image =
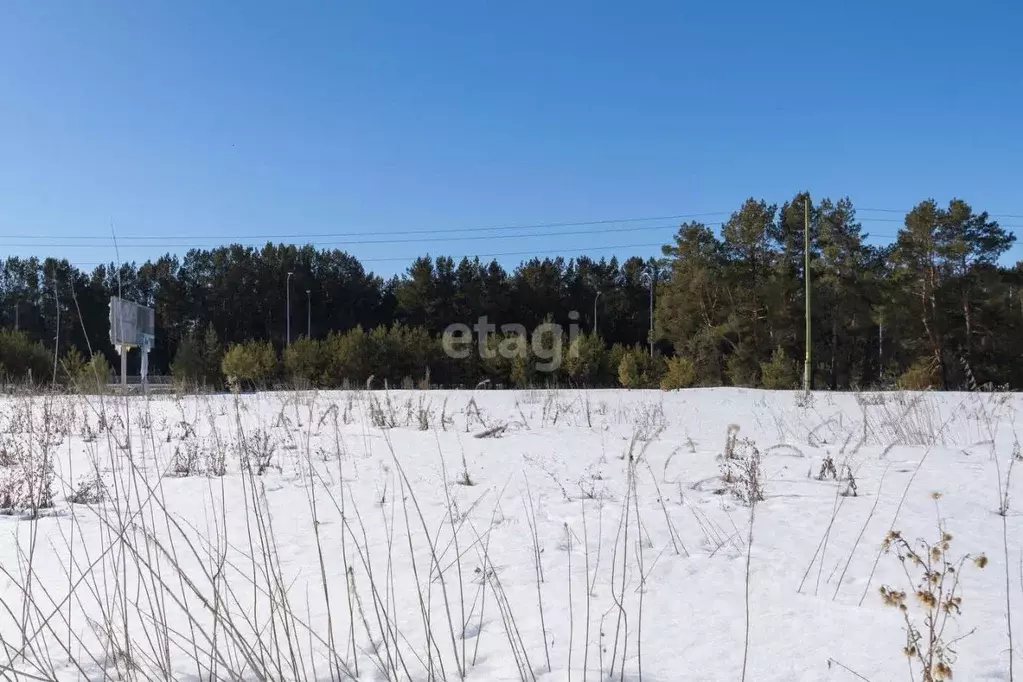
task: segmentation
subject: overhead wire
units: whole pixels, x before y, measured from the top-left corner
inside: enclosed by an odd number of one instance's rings
[[[606,245],[564,249],[519,251],[511,252],[467,254],[450,257],[455,260],[460,260],[464,258],[493,258],[517,256],[529,256],[556,255],[570,253],[584,253],[592,251],[605,251],[617,249],[651,248],[664,246],[662,241],[642,244]],[[426,254],[419,254],[415,256],[393,257],[359,258],[360,263],[411,261]],[[109,264],[104,262],[82,262],[80,266],[96,266]]]
[[[478,227],[474,228],[454,228],[376,232],[332,232],[310,233],[302,232],[214,237],[193,237],[181,235],[136,235],[119,238],[119,245],[124,248],[168,249],[214,248],[219,245],[238,244],[247,241],[279,239],[319,247],[352,247],[365,245],[433,244],[502,239],[528,240],[553,237],[677,230],[678,223],[650,225],[625,224],[731,215],[735,212],[715,211],[657,216]],[[609,245],[546,250],[510,251],[491,253],[469,253],[459,257],[496,258],[510,256],[541,255],[658,247],[664,245],[664,241],[652,243]],[[99,243],[66,243],[55,237],[35,235],[0,235],[0,240],[11,239],[47,240],[52,243],[0,243],[3,247],[14,248],[58,247],[63,248],[109,248],[108,236],[77,235],[76,240],[92,240]],[[856,220],[862,227],[864,223],[902,223],[902,218],[864,217],[857,215]],[[409,261],[418,256],[359,258],[365,263]],[[895,240],[897,235],[865,231],[864,235],[868,242],[881,239]],[[857,208],[856,212],[903,213],[901,209],[875,208]],[[992,217],[1023,218],[1023,214],[987,214]],[[723,221],[704,223],[709,227],[722,227]],[[580,228],[589,227],[597,229],[549,230],[562,227]],[[387,237],[366,239],[360,237],[382,234]],[[319,238],[331,238],[338,241],[310,241]],[[1006,228],[1023,228],[1023,225],[1001,225]],[[523,234],[524,230],[546,230]],[[176,239],[181,241],[167,243],[166,239]],[[97,265],[102,263],[80,263],[84,265]],[[666,235],[665,241],[670,241],[672,235]],[[141,240],[146,243],[124,243]]]
[[[725,215],[730,212],[704,212],[663,216],[624,218],[587,221],[553,222],[532,224],[454,228],[392,231],[386,231],[387,235],[418,235],[490,232],[510,230],[527,230],[552,228],[593,226],[624,223],[631,223],[698,218]],[[353,232],[289,233],[271,234],[243,235],[213,237],[209,236],[196,237],[184,235],[147,235],[123,236],[122,240],[134,240],[157,241],[167,239],[190,239],[194,238],[224,240],[234,239],[239,240],[282,239],[295,238],[299,239],[324,237],[335,238],[357,237],[380,234],[379,230]],[[39,239],[56,238],[36,235],[23,235],[7,235],[10,239]],[[108,240],[107,236],[80,236],[79,239],[96,240]]]
[[[533,234],[495,234],[434,237],[423,231],[419,237],[395,239],[348,239],[341,241],[311,241],[309,237],[327,236],[322,234],[300,234],[278,235],[278,237],[314,246],[342,246],[406,244],[430,242],[439,243],[501,239],[530,239],[563,236],[585,236],[597,234],[628,233],[678,229],[676,224],[623,227],[586,230],[551,231]],[[261,237],[241,236],[217,238],[211,237],[198,238],[194,241],[171,243],[147,243],[141,244],[125,243],[124,238],[118,241],[126,248],[199,248],[211,244],[230,244],[260,240],[269,236],[265,235]],[[46,239],[57,243],[32,243],[8,242],[1,245],[14,248],[33,248],[43,246],[54,246],[66,248],[109,248],[109,243],[66,243],[55,237],[33,237],[37,239]],[[870,238],[895,238],[896,235],[872,233],[867,232]],[[89,239],[104,240],[109,238],[79,236],[75,239]],[[723,222],[704,223],[709,227],[722,227]],[[868,219],[868,222],[895,222],[883,219]],[[449,230],[440,230],[436,233],[449,234]],[[571,223],[575,225],[598,224],[594,223]],[[1023,226],[1009,225],[1004,227],[1014,228]],[[396,232],[391,234],[410,234],[407,232]],[[176,237],[180,239],[191,239],[187,237]]]
[[[532,230],[558,226],[575,227],[605,225],[628,222],[650,221],[658,218],[635,218],[599,221],[554,223],[531,225],[386,232],[387,238],[359,239],[343,239],[347,236],[362,237],[380,233],[355,232],[351,233],[291,233],[255,235],[194,236],[174,235],[125,237],[118,240],[125,248],[197,248],[209,244],[228,244],[269,240],[283,240],[319,246],[376,245],[433,242],[437,243],[499,239],[527,239],[560,236],[584,236],[593,234],[626,233],[677,229],[677,224],[635,226],[580,230],[567,230],[532,233],[488,234],[505,230]],[[62,237],[35,235],[0,235],[0,240],[12,239],[38,240],[40,243],[2,242],[0,246],[15,248],[33,248],[43,246],[55,246],[67,248],[109,248],[108,237],[77,235],[76,240],[91,240],[100,243],[66,243]],[[903,221],[892,218],[869,218],[858,218],[857,223],[898,223]],[[896,235],[873,233],[867,232],[870,238],[895,238]],[[721,215],[721,212],[660,218],[665,219],[706,215]],[[709,227],[722,227],[724,221],[704,223]],[[1010,229],[1023,229],[1023,225],[1005,224],[1001,226]],[[467,231],[472,234],[440,237],[432,235],[450,235]],[[414,237],[390,238],[397,235],[415,235]],[[320,238],[332,238],[332,241],[312,241]],[[162,242],[167,239],[182,240],[177,242]],[[145,240],[145,243],[129,243],[133,241]]]

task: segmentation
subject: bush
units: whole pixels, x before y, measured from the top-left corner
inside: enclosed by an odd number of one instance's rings
[[[51,376],[53,357],[40,342],[32,342],[25,332],[5,330],[0,332],[0,379],[5,379],[17,381],[41,381]]]
[[[324,344],[317,340],[301,337],[284,349],[283,358],[284,367],[290,379],[308,385],[320,381],[324,375],[327,364],[327,359],[324,348]]]
[[[922,358],[908,368],[897,380],[898,387],[905,390],[926,390],[937,387],[940,382],[937,362],[932,358]]]
[[[666,390],[671,390],[688,388],[694,385],[696,379],[694,363],[690,358],[680,355],[666,359],[666,371],[660,382],[661,389]]]
[[[322,380],[325,384],[335,386],[342,385],[346,380],[359,385],[363,385],[371,374],[371,348],[368,335],[360,325],[343,333],[332,332],[322,344],[324,359],[324,367]]]
[[[620,359],[617,366],[619,383],[624,387],[630,388],[658,387],[666,369],[666,365],[663,357],[650,358],[648,349],[638,345],[630,347],[622,347]],[[613,348],[612,355],[616,354]]]
[[[525,356],[517,355],[511,358],[509,379],[514,386],[518,388],[527,388],[533,385],[538,378],[533,363],[532,352],[527,348],[527,352]]]
[[[751,349],[741,343],[730,356],[725,359],[725,374],[730,384],[734,386],[740,386],[751,387],[756,385],[758,365]]]
[[[506,356],[500,352],[502,345],[506,343],[507,335],[502,333],[494,333],[486,336],[484,354],[481,360],[481,369],[484,375],[495,385],[506,385],[511,382],[512,370],[512,358]]]
[[[602,339],[592,334],[581,334],[573,340],[565,359],[565,371],[572,382],[580,385],[589,386],[601,383],[607,354]]]
[[[760,363],[761,371],[761,381],[764,388],[771,390],[787,390],[796,387],[798,380],[797,364],[787,356],[781,347],[777,347],[774,351],[770,361]]]
[[[244,343],[232,345],[224,356],[221,365],[222,371],[228,382],[236,386],[243,384],[251,386],[265,385],[275,377],[277,372],[277,359],[272,345],[267,341],[248,341]]]
[[[74,385],[81,374],[86,364],[86,360],[80,351],[76,347],[72,347],[60,362],[60,373],[61,381],[67,385]]]
[[[627,347],[619,343],[615,343],[606,353],[606,367],[603,368],[604,372],[604,380],[606,384],[614,386],[619,384],[618,370],[623,358],[628,351]],[[602,344],[604,343],[598,336],[597,340]]]
[[[665,375],[667,368],[666,359],[660,355],[651,357],[649,354],[649,349],[636,346],[637,357],[637,361],[641,370],[641,382],[644,387],[653,388],[658,388]]]
[[[171,366],[171,371],[175,379],[190,383],[215,387],[221,383],[221,366],[223,351],[217,333],[210,324],[201,336],[196,330],[192,330],[181,339]]]
[[[618,380],[622,387],[629,388],[637,388],[640,384],[640,373],[636,355],[630,351],[624,354],[618,366]]]
[[[398,323],[388,329],[379,328],[386,331],[386,341],[385,346],[388,356],[384,358],[381,364],[373,367],[374,373],[380,376],[388,376],[396,383],[411,378],[418,381],[430,375],[430,366],[436,361],[438,344],[425,327],[405,325]]]
[[[89,361],[82,364],[73,380],[77,390],[81,392],[104,392],[109,383],[111,375],[111,367],[103,354],[97,352]]]

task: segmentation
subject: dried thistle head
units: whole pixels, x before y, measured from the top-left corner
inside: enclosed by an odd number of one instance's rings
[[[889,530],[885,536],[882,542],[882,548],[887,552],[890,548],[893,542],[901,540],[901,532],[897,530]]]
[[[916,596],[919,602],[928,609],[934,608],[937,602],[935,595],[930,591],[921,589],[916,592]]]
[[[879,591],[885,605],[888,606],[900,607],[904,606],[904,602],[906,597],[906,592],[892,589],[885,586],[880,586]]]
[[[976,557],[972,560],[977,567],[982,569],[985,568],[988,563],[988,559],[985,554],[981,554]]]

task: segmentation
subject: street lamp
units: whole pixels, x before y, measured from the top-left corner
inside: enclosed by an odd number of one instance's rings
[[[307,289],[306,291],[307,297],[307,339],[311,339],[311,290]]]
[[[290,280],[294,273],[290,271],[287,273],[286,284],[286,344],[290,347]]]
[[[593,332],[594,336],[598,336],[598,322],[597,303],[602,292],[598,290],[595,297],[594,302],[594,311]]]

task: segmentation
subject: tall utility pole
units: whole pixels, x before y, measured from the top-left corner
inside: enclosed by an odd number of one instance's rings
[[[290,346],[290,280],[294,273],[290,271],[287,273],[286,284],[286,345]]]
[[[311,339],[311,290],[307,289],[306,291],[307,297],[307,339]]]
[[[596,337],[598,334],[598,324],[597,303],[602,292],[598,290],[595,297],[594,302],[594,310],[593,331],[593,335]]]
[[[883,375],[883,328],[884,322],[883,313],[879,316],[878,329],[878,341],[879,345],[878,350],[878,373]]]
[[[804,269],[805,291],[805,352],[804,375],[804,392],[809,393],[811,389],[811,294],[810,271],[810,230],[809,207],[809,198],[807,194],[804,198],[804,254],[805,258]]]
[[[654,291],[656,280],[656,266],[651,259],[646,276],[649,280],[649,326],[648,337],[649,355],[653,359],[654,351]]]
[[[57,377],[59,350],[60,315],[60,306],[58,289],[54,281],[54,294],[56,310],[56,329],[54,355],[53,382],[55,385]]]

